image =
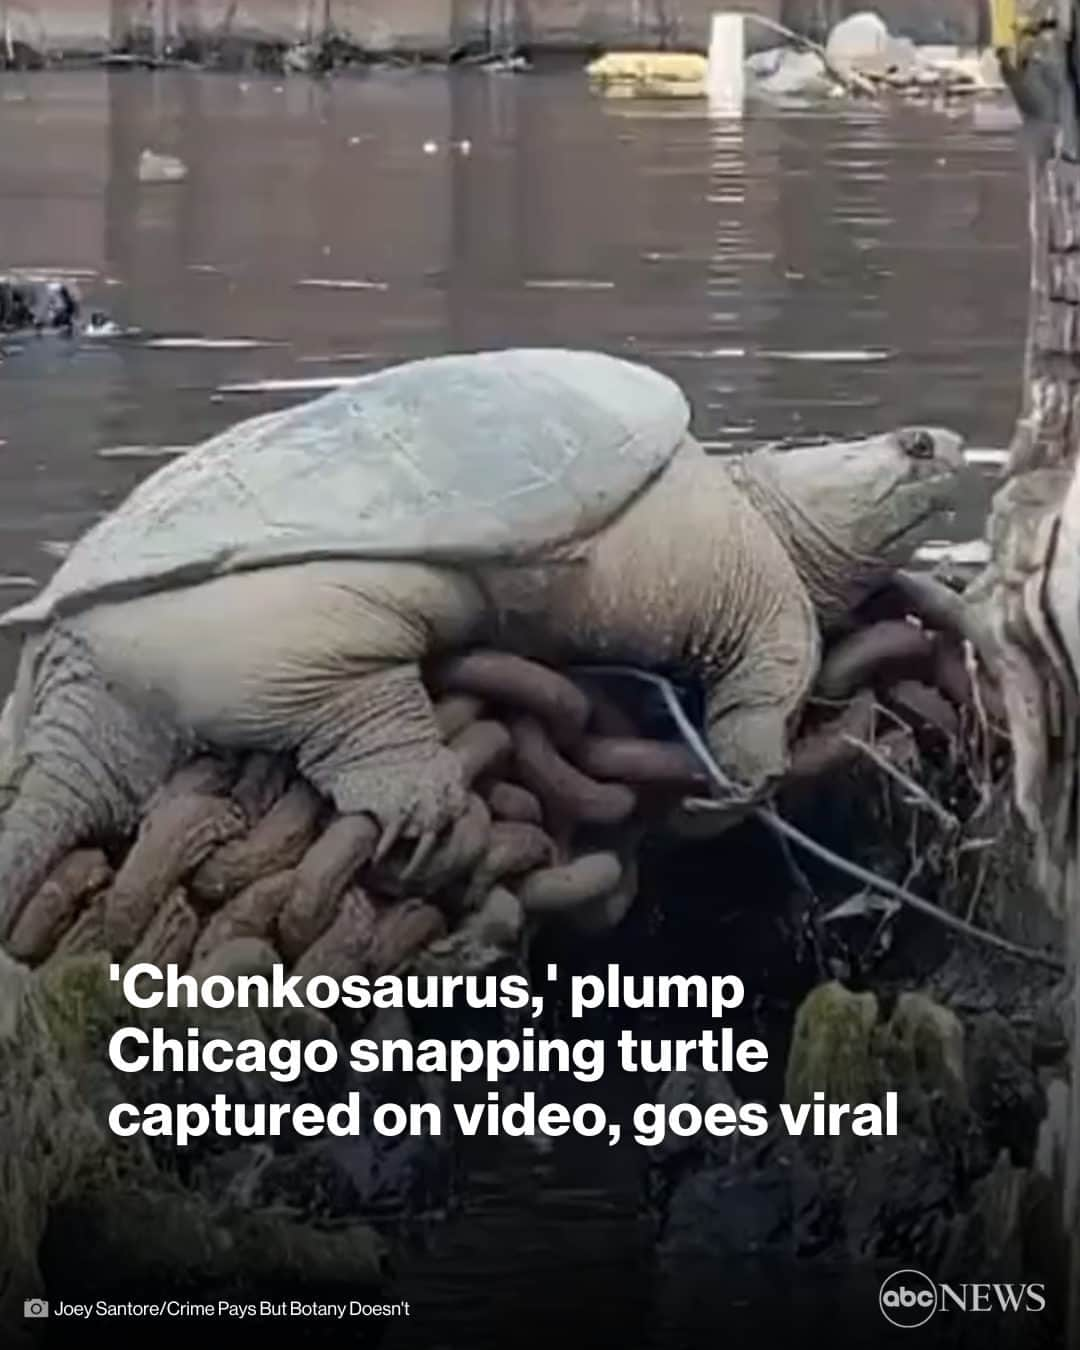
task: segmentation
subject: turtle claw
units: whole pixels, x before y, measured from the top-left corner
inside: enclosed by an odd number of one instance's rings
[[[382,831],[371,860],[376,868],[407,841],[412,855],[408,874],[413,874],[430,858],[443,831],[452,827],[468,806],[468,795],[458,757],[442,746],[434,754],[415,763],[401,762],[391,775],[381,764],[374,767],[361,765],[345,780],[341,780],[330,789],[336,808],[343,814],[368,814]]]
[[[424,868],[432,855],[440,838],[440,831],[429,829],[422,833],[417,842],[410,859],[400,874],[402,880],[408,881]]]
[[[373,866],[377,866],[383,862],[396,845],[404,830],[406,822],[404,815],[398,814],[387,823],[383,830],[373,855],[372,862]]]

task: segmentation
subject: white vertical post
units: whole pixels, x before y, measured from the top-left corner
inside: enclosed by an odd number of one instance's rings
[[[717,116],[742,117],[745,98],[745,17],[738,13],[719,12],[712,15],[707,78],[707,93],[711,111]]]

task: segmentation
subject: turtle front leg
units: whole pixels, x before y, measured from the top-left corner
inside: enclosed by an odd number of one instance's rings
[[[399,838],[418,839],[420,848],[430,847],[436,836],[464,813],[468,798],[460,759],[443,742],[418,664],[400,664],[352,677],[306,712],[295,748],[298,769],[345,815],[367,814],[376,821],[383,834],[376,856],[382,857]]]
[[[667,819],[667,828],[680,838],[712,839],[745,820],[754,807],[758,806],[783,779],[790,764],[790,724],[782,706],[728,706],[725,698],[723,711],[710,720],[706,737],[707,746],[728,787],[712,784],[712,795],[724,809],[695,807],[693,801],[686,801],[674,807]]]
[[[781,704],[758,707],[737,707],[727,710],[709,726],[707,739],[714,758],[730,782],[732,795],[737,801],[758,802],[782,779],[788,767],[790,727],[785,707]]]
[[[721,832],[743,818],[747,809],[762,803],[781,782],[789,769],[792,736],[820,662],[821,640],[814,609],[798,578],[776,567],[771,574],[751,576],[759,583],[749,591],[755,598],[754,618],[745,628],[735,658],[725,662],[718,658],[705,668],[705,738],[718,768],[730,786],[726,792],[715,784],[714,795],[731,803],[731,810],[709,812],[707,820],[693,815],[695,838]],[[673,816],[672,825],[680,833],[692,817],[682,807]],[[771,578],[770,591],[763,583]]]
[[[379,857],[400,837],[425,839],[451,824],[465,811],[466,791],[457,759],[442,741],[420,666],[434,653],[468,642],[483,616],[483,600],[469,579],[447,569],[361,560],[339,560],[258,569],[101,608],[93,618],[94,637],[117,684],[147,690],[205,745],[232,750],[272,752],[290,756],[305,779],[343,815],[371,818],[382,833]]]

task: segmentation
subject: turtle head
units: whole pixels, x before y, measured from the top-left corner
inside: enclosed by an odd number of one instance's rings
[[[783,540],[825,620],[848,613],[888,573],[909,563],[918,546],[940,527],[944,516],[955,507],[964,462],[962,437],[944,428],[903,427],[871,438],[780,450],[768,448],[750,453],[742,460],[738,475],[746,490]]]

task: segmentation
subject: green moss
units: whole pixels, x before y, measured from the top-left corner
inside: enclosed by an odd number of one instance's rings
[[[911,1103],[939,1100],[951,1106],[962,1107],[968,1102],[964,1068],[964,1030],[958,1019],[951,1011],[924,995],[912,992],[901,995],[891,1018],[874,1033],[875,1050],[884,1066],[891,1085]]]
[[[46,1020],[55,1045],[64,1057],[77,1059],[100,1058],[113,1031],[125,1021],[126,1006],[119,986],[109,980],[107,956],[85,955],[43,967],[39,976]]]
[[[872,993],[855,994],[834,982],[814,989],[798,1010],[786,1076],[787,1100],[794,1105],[812,1100],[814,1091],[823,1092],[828,1103],[881,1102],[886,1092],[897,1092],[904,1126],[928,1137],[949,1138],[966,1118],[969,1108],[964,1066],[964,1030],[956,1015],[917,991],[900,995],[890,1018],[881,1021],[878,1002]]]
[[[827,1100],[851,1103],[875,1100],[881,1093],[880,1069],[871,1052],[871,1034],[878,1017],[878,1002],[872,993],[854,994],[835,981],[812,990],[797,1012],[786,1074],[786,1100],[793,1104],[811,1101],[815,1091],[824,1091]]]

